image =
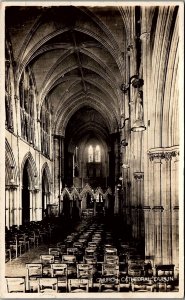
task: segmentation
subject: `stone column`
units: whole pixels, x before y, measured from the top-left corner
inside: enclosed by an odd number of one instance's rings
[[[172,216],[171,195],[171,158],[170,151],[168,154],[166,151],[165,155],[165,159],[162,160],[161,169],[161,192],[162,204],[164,208],[163,215],[163,219],[162,238],[162,252],[163,264],[171,264],[172,262]]]
[[[13,204],[14,206],[13,201],[13,194],[10,186],[9,191],[9,214],[10,212],[9,217],[9,222],[10,226],[14,225],[14,223],[13,216],[14,218],[13,213]]]
[[[172,208],[172,263],[175,264],[175,275],[177,275],[179,271],[179,188],[181,188],[179,185],[179,151],[175,151],[173,158],[172,156],[171,167],[171,177],[172,181],[171,188]]]
[[[13,216],[14,224],[19,225],[18,222],[18,215],[17,200],[17,187],[15,187],[12,189],[13,197]]]
[[[175,194],[175,190],[173,187],[173,180],[175,173],[174,164],[172,168],[173,157],[175,157],[177,152],[174,146],[167,148],[162,148],[150,149],[148,153],[151,161],[153,161],[153,179],[153,216],[154,224],[153,222],[154,234],[154,245],[153,252],[155,255],[155,263],[159,263],[168,264],[173,262],[174,256],[177,257],[179,255],[172,253],[178,251],[178,246],[175,241],[178,239],[178,229],[176,226],[177,219],[176,208],[178,208],[178,201],[174,199]],[[173,203],[177,203],[174,207]]]
[[[30,198],[30,221],[34,221],[34,215],[33,217],[34,213],[33,214],[34,211],[34,207],[33,209],[34,201],[34,190],[32,189],[29,190]]]
[[[151,247],[151,244],[153,240],[151,229],[150,227],[152,214],[150,206],[145,206],[143,207],[144,215],[144,224],[145,242],[145,260],[147,261],[151,261],[153,257],[153,254],[151,250],[153,250],[153,247]]]
[[[162,216],[163,208],[161,202],[161,166],[162,162],[161,161],[162,157],[160,152],[157,151],[157,149],[153,149],[148,152],[151,163],[151,167],[153,167],[150,172],[153,172],[153,181],[152,185],[153,187],[151,191],[152,191],[153,199],[153,213],[152,220],[153,224],[150,224],[151,229],[153,233],[153,239],[154,239],[151,251],[153,253],[154,257],[154,264],[158,264],[162,263]]]
[[[116,214],[116,216],[119,212],[119,196],[117,188],[117,186],[115,186],[115,197],[114,210],[114,214]]]
[[[7,185],[5,188],[5,224],[9,229],[10,225],[10,205],[9,192],[9,188]]]
[[[163,207],[161,206],[155,206],[153,207],[154,221],[154,252],[153,252],[155,256],[154,259],[155,264],[161,264],[163,263],[162,252],[162,221]]]
[[[137,209],[138,207],[137,214],[137,238],[140,239],[144,237],[144,228],[143,230],[144,222],[144,217],[142,208],[143,198],[142,198],[144,186],[144,172],[135,172],[134,175],[135,180],[136,178],[137,188]]]
[[[54,202],[57,203],[59,202],[59,198],[61,190],[61,185],[62,167],[61,156],[65,154],[60,153],[62,152],[61,145],[61,137],[55,135],[54,138],[54,174]]]
[[[60,145],[61,151],[60,155],[61,157],[61,185],[60,189],[62,189],[62,182],[64,178],[64,158],[65,160],[64,153],[64,137],[61,137],[60,140],[61,147]]]
[[[41,194],[39,189],[37,188],[38,189],[34,189],[33,194],[33,220],[36,221],[42,220],[42,205]]]
[[[20,108],[20,100],[18,96],[19,95],[15,95],[14,97],[15,101],[16,112],[17,122],[17,133],[20,137],[21,135],[21,123]]]

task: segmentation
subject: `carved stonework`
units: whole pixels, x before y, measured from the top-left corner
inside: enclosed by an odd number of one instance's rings
[[[16,102],[19,102],[19,97],[16,95],[14,95],[14,98]]]
[[[179,155],[179,150],[176,146],[176,148],[174,147],[170,147],[172,148],[158,148],[149,150],[148,153],[149,159],[152,161],[158,159],[165,159],[167,161],[171,160],[173,156],[174,157],[175,157]]]
[[[134,179],[139,180],[143,180],[144,178],[144,172],[134,172]]]
[[[143,32],[142,34],[141,32],[140,39],[143,40],[149,40],[150,38],[150,32]]]
[[[163,212],[164,210],[163,206],[155,206],[151,209],[155,212]]]
[[[151,207],[149,206],[143,206],[143,210],[146,211],[151,211]]]

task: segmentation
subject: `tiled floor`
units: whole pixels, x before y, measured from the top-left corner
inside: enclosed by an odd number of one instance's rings
[[[5,265],[5,276],[15,276],[16,273],[16,276],[26,276],[26,270],[25,265],[26,263],[39,262],[39,258],[41,254],[48,254],[48,250],[49,246],[44,244],[37,247],[33,248],[29,251],[26,252],[19,257],[12,260],[13,261],[8,261]]]

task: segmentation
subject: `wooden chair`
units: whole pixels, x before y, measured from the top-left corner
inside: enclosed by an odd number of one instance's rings
[[[6,276],[5,278],[6,282],[7,292],[10,293],[25,293],[26,291],[26,285],[25,278],[24,276],[16,277],[10,277]]]
[[[116,255],[105,255],[104,258],[104,263],[109,264],[116,264],[114,265],[119,264],[119,257]]]
[[[132,281],[131,284],[131,288],[132,292],[154,292],[154,282],[152,278],[151,279],[141,280],[143,281],[136,280]]]
[[[76,293],[89,292],[89,280],[87,279],[69,279],[68,282],[68,288],[69,292]]]
[[[117,249],[116,248],[112,248],[108,247],[109,248],[105,248],[104,253],[106,255],[117,255]]]
[[[24,247],[24,251],[30,250],[30,244],[29,240],[28,235],[27,236],[24,232],[23,234],[19,234],[18,237],[18,241],[20,245],[21,243],[22,247]]]
[[[41,278],[43,274],[43,267],[41,263],[29,263],[27,264],[26,265],[26,269],[27,273],[26,278],[26,284],[27,288],[29,291],[33,291],[38,288],[38,278]]]
[[[107,264],[103,263],[102,266],[102,276],[105,277],[118,278],[119,276],[119,265],[113,264]]]
[[[84,279],[82,278],[89,279],[89,286],[92,287],[93,287],[93,276],[95,272],[94,266],[89,264],[77,264],[77,278]]]
[[[5,261],[6,263],[9,259],[11,261],[12,260],[12,256],[11,249],[10,248],[6,248],[5,251]]]
[[[75,247],[71,248],[67,248],[67,255],[77,255],[78,253],[78,248],[73,248]]]
[[[133,264],[129,264],[128,267],[128,275],[134,277],[138,277],[143,275],[144,271],[144,270],[143,266],[140,265],[136,263],[131,263]]]
[[[67,290],[68,276],[67,264],[65,264],[59,263],[61,264],[53,263],[55,264],[51,264],[51,275],[52,277],[56,277],[58,280],[58,288],[63,287]]]
[[[76,273],[76,256],[74,255],[63,255],[62,258],[62,262],[63,264],[67,264],[68,276],[75,275]]]
[[[100,278],[99,287],[99,292],[107,292],[105,293],[109,292],[112,293],[116,292],[120,292],[120,288],[119,279],[117,278],[108,278],[110,279],[102,280]]]
[[[95,248],[87,247],[85,250],[85,255],[88,256],[96,256],[96,249]]]
[[[88,246],[89,248],[93,248],[96,249],[98,245],[96,244],[98,243],[92,242],[88,242]]]
[[[56,263],[57,262],[60,263],[61,257],[61,251],[60,247],[52,247],[54,248],[49,248],[49,253],[50,255],[54,255],[54,259]]]
[[[43,254],[41,255],[40,256],[40,263],[44,264],[43,265],[43,275],[50,276],[50,264],[54,263],[55,262],[55,258],[54,255],[48,254]]]
[[[58,291],[58,282],[57,278],[40,278],[38,284],[38,292],[41,293],[57,293]]]
[[[60,248],[61,252],[61,254],[66,254],[66,245],[62,242],[58,242],[57,244],[57,248]]]
[[[15,256],[17,259],[18,255],[21,255],[22,253],[22,243],[21,245],[18,241],[17,235],[16,237],[15,235],[13,239],[9,241],[9,246],[11,251],[15,251]]]
[[[157,292],[161,291],[165,291],[166,292],[169,290],[173,290],[174,284],[174,269],[175,265],[171,264],[163,264],[165,265],[159,264],[161,265],[156,265],[155,268],[156,273],[155,276],[159,278],[161,277],[167,280],[163,280],[163,282],[160,281],[160,280],[155,283],[155,288]]]
[[[83,251],[83,243],[78,242],[74,242],[73,245],[74,248],[76,248],[81,251],[82,249]]]

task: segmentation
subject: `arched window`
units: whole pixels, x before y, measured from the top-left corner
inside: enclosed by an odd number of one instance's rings
[[[41,139],[41,151],[45,156],[49,157],[50,155],[50,133],[51,115],[51,111],[49,102],[47,98],[46,97],[42,105],[40,115]]]
[[[5,125],[8,130],[13,131],[13,118],[12,101],[12,95],[11,80],[11,76],[10,72],[11,66],[11,60],[10,55],[8,50],[6,48],[5,56],[6,54],[5,71]]]
[[[19,84],[19,90],[20,106],[21,126],[21,136],[29,143],[34,145],[35,134],[34,115],[34,93],[35,95],[33,80],[32,81],[32,76],[28,68],[26,68],[23,73]]]
[[[93,148],[91,144],[88,149],[88,162],[93,162]]]
[[[98,144],[95,149],[95,162],[101,162],[101,154],[100,147]]]

